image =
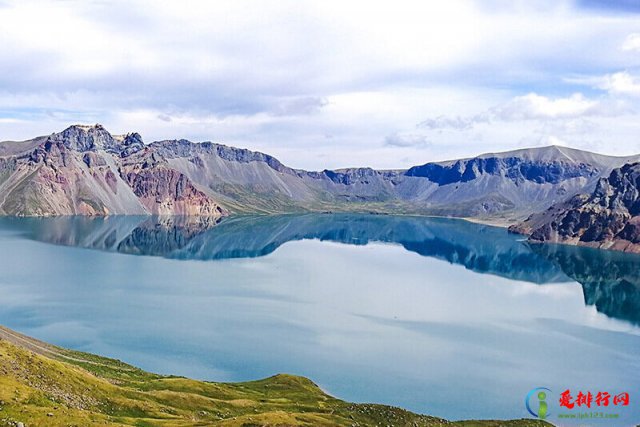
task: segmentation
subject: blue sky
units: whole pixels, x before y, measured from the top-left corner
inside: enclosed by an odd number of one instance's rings
[[[640,153],[640,9],[635,1],[443,1],[243,1],[59,1],[43,2],[0,0],[0,140],[24,139],[60,130],[73,123],[101,123],[115,134],[138,130],[146,141],[182,137],[198,141],[210,140],[267,152],[294,167],[314,169],[360,166],[391,168],[508,149],[555,144],[612,154]]]

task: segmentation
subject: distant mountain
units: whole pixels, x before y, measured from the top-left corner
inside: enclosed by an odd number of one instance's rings
[[[72,126],[62,132],[20,143],[0,143],[0,212],[6,215],[35,216],[73,215],[144,214],[150,213],[223,216],[227,212],[206,194],[194,186],[187,176],[168,166],[165,161],[146,147],[137,133],[118,136],[113,136],[100,125],[92,126]]]
[[[167,140],[144,144],[139,134],[112,135],[101,126],[82,126],[76,125],[58,133],[28,141],[0,143],[0,214],[36,216],[65,215],[151,214],[179,214],[218,217],[233,213],[277,213],[315,211],[349,211],[422,214],[479,218],[485,220],[516,221],[584,192],[592,191],[600,178],[626,163],[640,161],[640,157],[612,157],[555,146],[484,155],[468,159],[429,163],[406,170],[381,171],[368,168],[354,168],[313,172],[289,168],[270,155],[208,142],[196,143],[184,140]]]
[[[511,227],[511,231],[527,234],[532,241],[565,243],[640,253],[640,163],[625,165],[612,171],[608,178],[600,178],[592,194],[580,194],[564,202],[552,206],[544,212],[533,214],[522,223]]]

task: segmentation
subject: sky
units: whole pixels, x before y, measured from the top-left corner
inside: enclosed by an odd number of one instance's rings
[[[431,161],[472,156],[482,153],[556,144],[614,155],[640,154],[640,4],[633,0],[443,1],[219,0],[215,1],[29,1],[0,0],[0,140],[22,140],[62,130],[72,124],[101,124],[114,134],[138,131],[146,142],[177,138],[216,142],[271,153],[289,166],[314,170],[355,166],[402,168]]]

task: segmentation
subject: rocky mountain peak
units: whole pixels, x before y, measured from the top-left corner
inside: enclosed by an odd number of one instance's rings
[[[459,160],[453,162],[431,163],[411,168],[406,172],[406,176],[423,177],[440,185],[445,185],[460,182],[468,182],[476,179],[483,175],[499,176],[520,183],[526,181],[542,184],[546,183],[557,184],[570,179],[581,178],[588,179],[597,175],[599,170],[597,166],[581,162],[569,161],[563,158],[559,160],[546,160],[547,153],[543,152],[544,156],[531,150],[527,152],[514,152],[512,156],[500,155],[484,155],[476,158]],[[532,152],[539,156],[532,156]]]
[[[627,164],[620,168],[614,169],[608,178],[601,178],[589,200],[590,203],[599,205],[607,209],[627,210],[632,215],[636,215],[640,214],[640,199],[639,195],[640,187],[640,163]]]
[[[520,225],[512,227],[512,231],[528,233],[533,241],[547,241],[616,249],[636,252],[640,252],[640,163],[633,163],[614,169],[608,177],[599,179],[595,189],[590,195],[577,196],[569,201],[550,208],[545,212],[532,215]]]
[[[113,146],[117,144],[112,135],[100,124],[90,125],[73,125],[59,133],[55,133],[48,137],[48,141],[54,143],[60,143],[67,148],[75,151],[84,152],[101,148],[105,149]]]
[[[77,124],[69,127],[61,132],[52,134],[47,138],[47,142],[54,144],[59,144],[73,151],[82,152],[102,150],[122,157],[126,157],[144,148],[144,144],[142,138],[139,133],[134,132],[123,135],[113,135],[100,124],[90,125],[81,125]]]
[[[106,151],[110,152],[124,158],[129,156],[143,149],[144,147],[144,143],[140,134],[135,132],[124,135],[113,136],[117,144],[112,147],[106,149]]]

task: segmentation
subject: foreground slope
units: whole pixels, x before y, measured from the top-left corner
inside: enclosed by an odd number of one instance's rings
[[[115,137],[100,125],[85,126],[76,125],[58,133],[28,141],[0,143],[0,214],[41,216],[52,215],[164,214],[222,216],[228,213],[280,213],[310,211],[347,211],[424,214],[516,221],[584,191],[593,191],[599,178],[626,163],[640,161],[640,157],[612,157],[555,146],[488,154],[466,159],[428,163],[405,170],[378,170],[360,167],[335,170],[305,171],[286,166],[270,155],[209,142],[195,143],[185,140],[167,140],[144,144],[137,132]]]
[[[213,383],[151,374],[118,361],[54,347],[0,326],[0,425],[13,426],[22,423],[27,426],[103,425],[116,426],[212,426],[372,426],[379,425],[402,426],[547,426],[551,424],[536,420],[451,422],[438,418],[419,415],[397,408],[381,405],[348,403],[329,396],[307,379],[289,375],[278,375],[262,380],[243,383]]]
[[[553,206],[544,212],[532,215],[524,222],[509,229],[512,231],[529,235],[530,241],[574,244],[578,245],[640,253],[640,163],[626,165],[613,171],[609,177],[600,179],[594,191],[590,194],[578,195],[567,201]]]

